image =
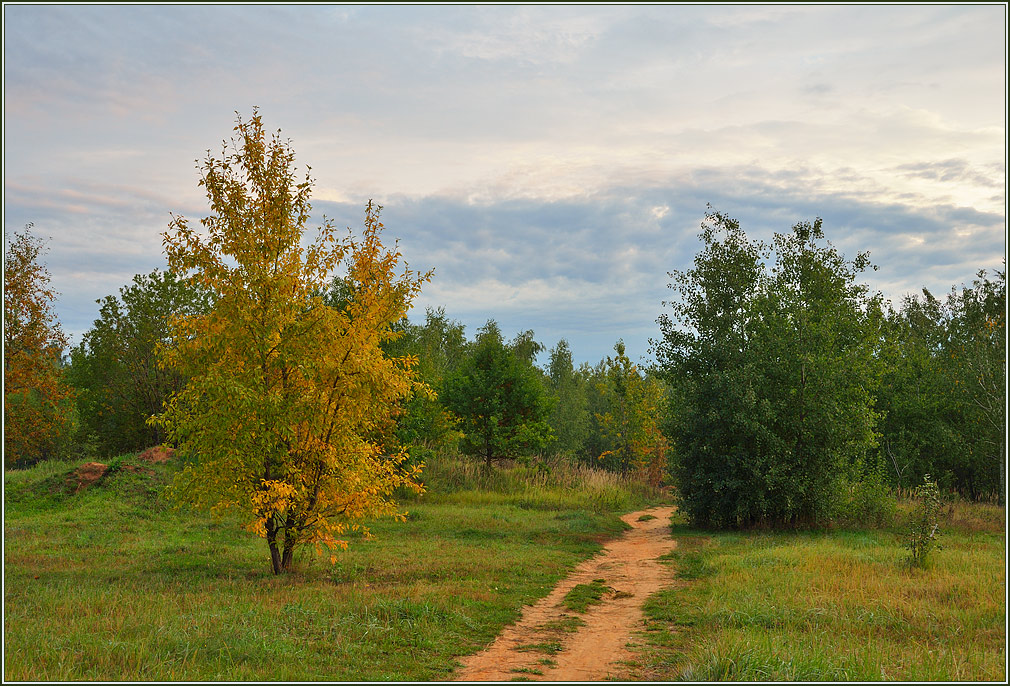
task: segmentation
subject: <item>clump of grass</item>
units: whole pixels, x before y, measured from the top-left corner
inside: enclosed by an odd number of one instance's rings
[[[637,518],[637,521],[642,522],[653,520],[657,518],[655,515],[649,514],[643,514]]]
[[[539,675],[543,676],[543,672],[541,670],[531,667],[520,667],[516,668],[513,668],[509,670],[512,673],[530,674]]]
[[[550,641],[538,643],[524,644],[514,647],[517,652],[538,652],[553,655],[562,651],[563,647],[561,643],[557,641]]]
[[[543,632],[576,633],[579,628],[585,624],[584,620],[578,617],[567,615],[563,615],[558,619],[549,621],[539,626],[537,630]]]
[[[585,612],[589,606],[602,602],[603,595],[612,589],[606,585],[605,579],[594,579],[590,584],[578,584],[567,593],[562,600],[562,604],[569,610],[581,613]]]

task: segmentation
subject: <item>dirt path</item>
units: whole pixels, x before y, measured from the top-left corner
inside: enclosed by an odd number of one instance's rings
[[[564,681],[593,681],[622,676],[622,666],[613,663],[630,658],[626,645],[633,631],[641,627],[641,606],[649,595],[667,586],[671,579],[670,569],[655,559],[676,547],[669,534],[669,522],[673,507],[662,507],[628,514],[621,518],[634,528],[607,545],[602,552],[581,564],[546,597],[525,609],[519,621],[505,629],[490,646],[481,652],[461,659],[463,666],[455,679],[466,681],[507,681],[520,676],[535,680]],[[591,605],[584,614],[570,611],[560,604],[566,593],[579,584],[588,584],[601,578],[612,590],[604,596],[601,604]],[[639,521],[643,515],[653,515],[654,519]]]

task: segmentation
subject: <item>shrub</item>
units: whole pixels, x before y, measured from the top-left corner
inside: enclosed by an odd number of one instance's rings
[[[934,548],[941,549],[940,538],[939,518],[942,506],[942,502],[938,486],[927,473],[924,479],[924,483],[916,488],[915,493],[918,502],[910,517],[910,529],[908,546],[910,553],[910,565],[920,567],[924,566],[928,555]]]

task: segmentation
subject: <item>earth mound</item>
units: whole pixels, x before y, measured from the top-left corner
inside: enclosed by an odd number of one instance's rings
[[[149,448],[141,453],[138,457],[139,460],[145,461],[151,463],[161,463],[169,461],[174,455],[175,449],[160,445]]]
[[[107,472],[109,468],[108,465],[96,462],[87,462],[79,467],[70,474],[67,479],[67,485],[76,493],[99,481]]]

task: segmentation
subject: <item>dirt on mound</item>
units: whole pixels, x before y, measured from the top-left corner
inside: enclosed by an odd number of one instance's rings
[[[69,475],[67,479],[67,486],[76,493],[99,481],[107,472],[109,468],[108,465],[96,462],[89,462],[80,466]]]
[[[149,448],[141,453],[137,459],[152,463],[161,463],[169,461],[174,455],[175,449],[160,445]]]

